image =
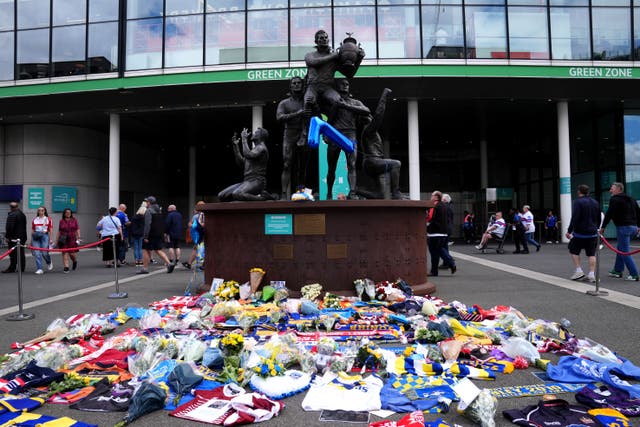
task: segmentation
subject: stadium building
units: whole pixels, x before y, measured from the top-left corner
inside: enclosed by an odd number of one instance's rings
[[[426,198],[434,188],[452,194],[458,221],[464,208],[480,213],[527,203],[539,216],[549,209],[559,210],[566,222],[575,185],[586,182],[605,206],[611,181],[625,181],[629,193],[640,198],[640,56],[640,0],[0,0],[0,207],[6,210],[6,200],[20,199],[29,218],[42,203],[57,216],[64,206],[73,206],[85,230],[110,206],[125,201],[131,214],[146,194],[155,194],[163,206],[174,202],[186,215],[197,199],[212,200],[223,187],[241,180],[242,171],[234,163],[230,140],[232,133],[261,126],[270,131],[270,191],[280,193],[282,127],[274,120],[277,103],[286,96],[289,78],[307,73],[303,58],[313,47],[314,34],[319,28],[328,31],[334,49],[350,32],[367,54],[350,87],[354,96],[373,108],[384,87],[394,90],[381,131],[390,157],[402,160],[401,190],[415,199]]]

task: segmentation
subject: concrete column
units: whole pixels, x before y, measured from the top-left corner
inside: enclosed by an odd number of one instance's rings
[[[419,112],[417,99],[410,99],[407,104],[408,114],[408,142],[409,176],[409,195],[411,200],[420,200],[420,195],[421,191],[420,186],[420,169],[419,130]]]
[[[480,174],[480,182],[481,184],[480,189],[485,190],[488,186],[488,162],[487,145],[487,141],[485,136],[481,134],[480,145],[480,167],[481,165]]]
[[[197,171],[196,166],[196,146],[192,145],[189,147],[188,172],[189,176],[188,199],[188,205],[189,213],[195,205],[196,201],[196,175]]]
[[[252,132],[259,127],[263,127],[263,106],[261,105],[255,105],[253,106],[252,107],[252,128],[251,130]]]
[[[118,207],[120,197],[119,193],[120,191],[120,118],[118,114],[113,113],[109,115],[110,119],[109,134],[109,178],[108,191],[109,207]]]
[[[570,147],[569,118],[568,105],[568,101],[559,101],[557,104],[557,119],[558,141],[559,176],[560,190],[560,212],[561,228],[560,232],[563,243],[569,242],[565,235],[566,231],[571,219],[571,209],[572,205],[571,196],[571,170]]]

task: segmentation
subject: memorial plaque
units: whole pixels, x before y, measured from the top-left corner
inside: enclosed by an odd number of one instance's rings
[[[294,235],[324,235],[326,232],[325,214],[296,214],[294,217]]]
[[[344,259],[348,257],[348,244],[327,244],[326,252],[327,254],[327,259]]]
[[[293,259],[293,244],[273,244],[273,258],[276,259],[289,259],[289,260]]]

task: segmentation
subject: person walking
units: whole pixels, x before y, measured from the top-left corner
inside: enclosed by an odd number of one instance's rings
[[[541,245],[534,238],[536,228],[535,226],[533,213],[530,210],[530,205],[524,205],[522,210],[521,221],[524,227],[525,231],[525,238],[528,243],[536,247],[536,252],[540,251]]]
[[[122,241],[122,226],[119,219],[116,214],[117,210],[114,206],[109,209],[108,215],[105,215],[97,224],[97,229],[100,233],[101,239],[108,238],[110,239],[103,243],[102,259],[105,267],[112,267],[116,265],[114,258],[114,249],[113,245],[115,244],[115,252],[118,253],[118,247]],[[116,239],[111,239],[114,235]]]
[[[638,205],[634,199],[624,193],[624,185],[619,182],[614,182],[611,186],[609,191],[611,195],[608,208],[601,226],[600,233],[602,234],[611,220],[616,227],[617,250],[623,253],[630,252],[630,243],[631,237],[636,235],[640,230],[640,217]],[[619,278],[623,276],[625,265],[629,272],[629,276],[625,280],[640,281],[637,267],[633,259],[630,255],[626,255],[616,254],[615,262],[613,269],[609,271],[609,276]]]
[[[557,218],[554,213],[553,210],[549,210],[548,214],[545,218],[544,226],[546,241],[547,244],[554,243],[559,243],[558,236],[558,222]]]
[[[572,208],[572,214],[570,223],[567,229],[566,236],[570,240],[568,246],[571,257],[575,267],[575,271],[570,278],[572,280],[578,280],[583,279],[585,275],[581,267],[580,260],[580,251],[584,250],[589,262],[589,272],[586,278],[587,282],[596,282],[595,274],[596,262],[597,238],[598,229],[601,219],[601,212],[599,204],[596,200],[589,196],[590,188],[586,185],[582,184],[577,187],[578,198],[573,201]]]
[[[153,251],[160,257],[165,264],[168,273],[172,273],[176,265],[171,262],[163,250],[163,236],[165,224],[162,215],[161,209],[154,196],[149,196],[144,200],[147,204],[147,209],[145,213],[144,223],[143,246],[143,268],[136,273],[139,274],[149,274],[148,267]]]
[[[10,211],[9,211],[6,222],[5,236],[9,249],[16,247],[18,243],[13,240],[19,239],[21,245],[25,244],[27,239],[26,224],[27,222],[26,217],[20,209],[20,204],[14,201],[9,204]],[[10,253],[10,265],[1,273],[14,273],[17,269],[17,248]],[[20,250],[21,271],[24,273],[26,261],[24,250]]]
[[[474,214],[465,210],[464,213],[463,225],[463,229],[465,241],[465,243],[469,244],[475,241],[476,236],[475,235],[475,223]]]
[[[65,208],[62,213],[62,217],[60,221],[56,238],[56,245],[58,249],[71,249],[71,250],[62,252],[63,266],[63,273],[69,273],[69,261],[72,260],[72,270],[77,270],[77,250],[72,249],[76,248],[81,240],[81,235],[79,225],[70,208]]]
[[[138,266],[143,266],[143,248],[142,250],[144,231],[144,219],[147,208],[146,207],[146,202],[143,202],[131,220],[130,233],[134,253],[135,265]]]
[[[117,262],[121,265],[126,265],[126,255],[128,248],[128,229],[131,223],[126,213],[127,206],[124,204],[120,204],[116,215],[120,221],[122,228],[122,234],[123,238],[122,242],[120,242],[117,253]]]
[[[522,215],[517,208],[512,208],[511,211],[512,224],[513,238],[515,249],[514,254],[528,254],[529,250],[527,241],[525,237],[525,231],[524,226],[522,222]],[[522,245],[522,250],[520,249]]]
[[[431,201],[434,203],[434,207],[430,209],[427,218],[427,240],[431,261],[431,267],[430,276],[438,276],[438,267],[440,258],[442,258],[444,264],[449,266],[453,275],[457,270],[456,263],[447,250],[447,228],[448,218],[446,206],[441,202],[443,194],[439,191],[434,191],[431,195]]]
[[[35,250],[33,252],[36,264],[36,269],[35,274],[41,275],[44,273],[42,260],[44,259],[50,272],[53,268],[51,257],[48,251],[53,228],[53,224],[45,207],[41,205],[37,210],[37,214],[32,221],[32,245],[33,247],[45,249],[45,251]]]
[[[194,209],[192,217],[188,224],[188,228],[193,245],[193,249],[188,261],[182,263],[185,268],[190,269],[195,261],[197,256],[199,246],[204,242],[204,213],[197,210],[197,207],[205,204],[205,201],[198,201]]]
[[[183,235],[184,231],[182,214],[178,212],[175,205],[171,204],[167,209],[168,213],[165,222],[165,232],[170,262],[174,264],[178,263],[180,259],[181,253],[180,245],[183,239]]]

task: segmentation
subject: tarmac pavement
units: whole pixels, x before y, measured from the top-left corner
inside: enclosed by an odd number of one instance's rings
[[[614,254],[606,248],[600,254],[600,289],[608,292],[609,296],[590,296],[585,291],[596,289],[593,284],[567,280],[574,270],[565,244],[543,244],[541,251],[524,255],[511,253],[512,247],[507,242],[504,255],[491,250],[481,253],[472,246],[456,243],[449,248],[457,262],[458,270],[453,276],[447,269],[430,280],[438,287],[435,295],[446,301],[458,300],[468,305],[476,304],[488,308],[498,305],[513,306],[529,317],[558,321],[563,317],[571,321],[571,329],[578,337],[587,337],[606,346],[640,366],[638,339],[640,335],[640,283],[607,277],[606,272],[613,266]],[[110,299],[109,295],[115,292],[115,269],[103,267],[100,253],[92,249],[79,252],[79,269],[63,275],[61,257],[53,255],[54,270],[37,276],[33,259],[27,257],[27,267],[23,277],[23,312],[35,315],[35,319],[15,322],[6,321],[7,317],[18,313],[18,277],[16,273],[0,275],[0,288],[5,296],[0,301],[0,353],[11,352],[11,342],[21,342],[39,336],[53,320],[79,313],[106,312],[129,305],[147,306],[150,302],[174,295],[182,295],[193,273],[179,266],[171,275],[163,267],[152,267],[150,275],[136,275],[136,266],[118,268],[119,290],[129,294],[126,299]],[[300,405],[305,393],[284,400],[285,408],[279,417],[261,424],[267,426],[326,426],[343,424],[320,422],[318,412],[304,412]],[[46,405],[37,412],[51,415],[66,416],[104,426],[114,425],[124,415],[80,412],[58,405]],[[473,381],[481,388],[538,384],[542,381],[531,374],[538,369],[530,368],[510,375],[498,375],[496,381]],[[501,414],[502,410],[536,404],[540,397],[499,399],[496,426],[512,426]],[[170,417],[161,410],[135,421],[135,425],[158,427],[192,423]],[[455,403],[448,414],[425,414],[426,420],[435,420],[441,416],[450,423],[470,427],[473,423],[455,413]],[[573,394],[560,394],[559,397],[574,403]],[[137,327],[137,321],[125,323],[124,328]],[[6,268],[9,260],[2,260],[0,269]],[[545,354],[544,358],[557,360],[557,356]],[[189,255],[189,249],[184,249],[183,259]],[[398,419],[403,415],[397,414],[390,419]],[[370,421],[381,420],[372,415]],[[393,279],[371,277],[375,280]],[[583,269],[587,266],[584,258]]]

